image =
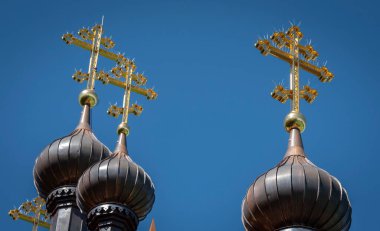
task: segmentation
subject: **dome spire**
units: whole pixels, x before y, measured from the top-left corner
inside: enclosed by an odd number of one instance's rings
[[[288,148],[286,152],[284,157],[295,156],[301,156],[306,157],[304,150],[302,139],[300,131],[296,128],[295,128],[291,130],[289,135]]]
[[[128,155],[127,146],[126,138],[126,134],[124,133],[120,133],[116,145],[114,152],[115,153],[122,153]]]
[[[152,219],[152,220],[149,231],[156,231],[156,227],[154,219]]]
[[[88,105],[84,105],[82,110],[80,120],[78,126],[77,124],[77,129],[82,129],[91,130],[91,113],[90,106]]]

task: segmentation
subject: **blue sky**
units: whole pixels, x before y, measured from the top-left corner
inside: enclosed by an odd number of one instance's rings
[[[256,39],[282,27],[287,28],[290,21],[302,22],[301,26],[305,39],[311,39],[313,45],[335,76],[331,83],[323,84],[308,73],[301,72],[302,84],[310,82],[320,93],[313,105],[301,104],[301,110],[308,119],[308,126],[303,136],[306,153],[314,163],[338,178],[347,190],[353,207],[353,222],[351,230],[374,230],[377,226],[380,188],[378,176],[379,151],[380,105],[378,101],[380,84],[378,73],[380,48],[377,41],[380,35],[380,18],[376,1],[197,1],[193,0],[159,1],[69,1],[2,1],[0,10],[1,28],[0,59],[2,81],[0,92],[2,131],[0,135],[2,189],[0,193],[0,226],[5,230],[30,230],[31,226],[21,221],[13,222],[6,212],[26,200],[36,196],[32,174],[34,160],[49,142],[72,131],[78,122],[80,111],[76,98],[85,85],[78,84],[70,78],[76,68],[86,70],[90,53],[63,43],[60,38],[63,33],[75,32],[83,26],[91,26],[105,16],[105,35],[112,35],[116,43],[115,51],[125,52],[127,57],[135,58],[138,69],[147,75],[149,87],[154,85],[159,94],[158,100],[148,102],[144,98],[134,95],[131,102],[137,101],[144,106],[143,115],[130,119],[131,133],[128,140],[131,157],[150,174],[156,186],[156,202],[150,215],[139,225],[139,230],[148,230],[151,217],[155,218],[158,230],[186,231],[191,230],[243,230],[240,218],[240,205],[247,189],[255,178],[278,163],[286,150],[287,135],[282,126],[282,121],[289,109],[289,104],[283,105],[272,99],[269,94],[277,82],[288,81],[289,65],[272,57],[264,57],[252,46]],[[112,150],[117,139],[115,129],[119,121],[107,116],[105,112],[109,104],[122,101],[122,90],[97,83],[95,87],[101,100],[93,112],[93,129],[98,138]],[[98,68],[108,70],[114,66],[111,62],[100,57]]]

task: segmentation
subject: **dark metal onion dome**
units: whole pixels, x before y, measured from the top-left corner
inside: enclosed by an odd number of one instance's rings
[[[244,226],[247,231],[263,231],[284,230],[282,231],[309,230],[344,231],[349,230],[351,223],[351,205],[346,191],[338,180],[325,171],[317,167],[305,156],[300,133],[298,129],[292,129],[290,133],[289,144],[288,149],[282,161],[275,167],[265,173],[258,178],[249,189],[242,203],[242,219]]]
[[[90,124],[90,107],[86,104],[83,108],[81,119],[79,124],[73,132],[66,136],[58,139],[49,144],[42,152],[35,162],[33,173],[35,186],[40,196],[46,199],[51,192],[63,186],[71,186],[75,188],[79,178],[85,170],[93,164],[108,156],[110,152],[108,148],[103,145],[95,136],[92,132]]]
[[[139,220],[143,220],[152,209],[155,198],[155,189],[150,177],[141,167],[132,161],[128,154],[126,147],[126,135],[121,132],[115,152],[108,157],[86,170],[78,182],[77,191],[77,203],[83,212],[87,214],[87,219],[89,230],[98,230],[105,226],[109,227],[111,222],[113,227],[120,227],[114,230],[136,230]]]

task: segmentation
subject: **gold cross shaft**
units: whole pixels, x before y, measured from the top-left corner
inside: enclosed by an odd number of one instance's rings
[[[93,90],[94,88],[94,84],[96,75],[99,52],[101,42],[102,30],[102,25],[96,25],[93,29],[94,34],[92,37],[92,45],[90,61],[89,66],[89,78],[87,84],[87,89],[89,89]]]
[[[135,68],[136,68],[134,63],[132,62],[134,61],[130,61],[129,65],[126,66],[125,77],[124,75],[125,80],[125,84],[126,86],[124,91],[123,100],[123,112],[122,123],[126,124],[127,126],[128,122],[128,116],[131,90],[132,74],[133,73]]]

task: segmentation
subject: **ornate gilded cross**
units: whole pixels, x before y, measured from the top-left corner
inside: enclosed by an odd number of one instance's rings
[[[130,96],[131,92],[137,93],[147,97],[148,100],[152,100],[157,98],[157,93],[152,89],[144,89],[138,86],[132,85],[132,81],[137,85],[146,85],[147,79],[143,74],[135,73],[136,66],[133,60],[126,59],[123,63],[123,65],[119,65],[115,67],[111,70],[112,74],[117,77],[113,79],[110,74],[101,71],[97,77],[103,84],[110,84],[124,89],[123,102],[123,107],[118,107],[115,105],[111,105],[106,113],[116,118],[122,114],[122,121],[119,126],[117,130],[118,134],[123,133],[127,135],[129,134],[128,119],[128,114],[141,115],[143,108],[135,103],[130,106]],[[118,78],[124,78],[124,81],[118,80]]]
[[[21,206],[17,209],[10,210],[8,214],[12,217],[13,220],[17,220],[20,219],[29,222],[33,224],[33,228],[32,229],[33,231],[37,231],[39,225],[40,226],[49,229],[51,225],[47,222],[48,218],[47,212],[44,208],[45,202],[43,198],[39,197],[36,198],[32,200],[34,201],[27,201],[21,204]]]
[[[97,68],[98,59],[99,55],[106,57],[117,62],[122,62],[125,58],[120,54],[116,54],[111,52],[107,50],[112,48],[116,45],[111,39],[106,37],[102,38],[103,30],[103,21],[101,25],[96,25],[90,30],[87,28],[83,28],[79,30],[78,35],[82,38],[80,39],[75,37],[73,34],[69,33],[63,35],[62,38],[67,44],[72,44],[87,50],[91,51],[91,53],[88,71],[87,73],[80,71],[76,71],[72,76],[74,80],[80,83],[87,80],[87,88],[79,94],[79,101],[82,106],[88,104],[91,108],[97,104],[98,98],[94,90],[94,86],[96,77],[98,75]],[[85,40],[92,41],[89,43]],[[101,46],[104,48],[102,50]]]
[[[306,119],[300,112],[299,103],[300,105],[300,98],[305,99],[307,103],[312,103],[319,93],[314,89],[307,85],[300,89],[299,82],[299,68],[300,68],[318,77],[321,82],[329,82],[333,79],[334,75],[328,70],[326,66],[319,67],[311,63],[310,61],[315,61],[319,55],[310,44],[303,47],[299,42],[304,37],[298,26],[293,25],[285,32],[276,32],[270,37],[272,44],[268,39],[259,40],[255,43],[255,47],[264,55],[271,55],[289,63],[291,67],[290,74],[290,88],[286,89],[281,85],[277,85],[271,94],[272,97],[284,104],[288,99],[292,99],[291,107],[291,111],[285,119],[285,127],[288,132],[294,128],[298,128],[302,133],[306,126]],[[288,48],[288,52],[281,49],[283,48]],[[301,59],[300,54],[302,55],[303,59]]]
[[[128,112],[139,116],[142,112],[143,108],[136,104],[129,105],[130,93],[131,91],[147,97],[147,99],[152,100],[157,98],[157,93],[152,89],[146,89],[140,86],[146,85],[147,79],[142,73],[134,73],[136,68],[134,62],[126,58],[120,53],[114,53],[108,50],[113,48],[115,44],[109,37],[102,38],[103,28],[102,25],[96,25],[90,30],[86,28],[79,29],[78,35],[81,37],[77,39],[73,34],[67,33],[61,38],[68,44],[75,45],[91,52],[89,68],[88,74],[81,71],[76,71],[73,76],[74,80],[80,83],[87,80],[87,89],[81,92],[79,99],[81,105],[89,104],[92,107],[96,105],[97,101],[97,97],[94,90],[94,82],[96,78],[104,84],[110,84],[125,89],[123,104],[123,107],[117,107],[116,105],[112,105],[108,110],[108,114],[114,117],[118,117],[121,113],[123,117],[121,125],[122,131],[128,133],[127,125],[128,117]],[[97,63],[99,55],[109,59],[115,61],[117,66],[112,69],[111,72],[115,77],[114,79],[110,74],[103,71],[97,71]],[[132,86],[132,80],[136,84]],[[87,40],[92,42],[88,44]],[[119,80],[120,78],[124,78],[124,80]]]

